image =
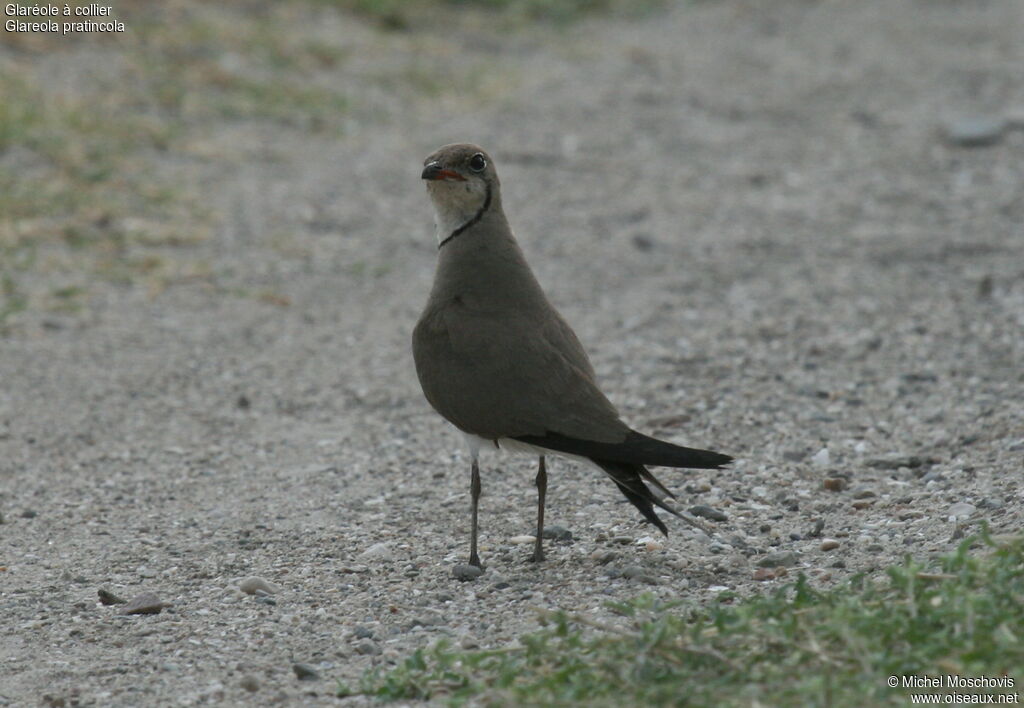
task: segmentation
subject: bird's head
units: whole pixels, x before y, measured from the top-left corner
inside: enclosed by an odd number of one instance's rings
[[[457,230],[482,217],[498,195],[499,182],[490,157],[481,147],[471,144],[452,144],[440,148],[425,159],[421,176],[427,183],[427,188],[436,212],[439,240],[445,239]]]

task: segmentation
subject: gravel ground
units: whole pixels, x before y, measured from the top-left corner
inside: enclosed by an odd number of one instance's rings
[[[230,125],[209,139],[231,157],[196,174],[223,226],[200,247],[224,286],[178,285],[157,296],[109,285],[79,315],[25,315],[0,344],[0,614],[0,705],[332,704],[335,685],[444,637],[464,646],[499,646],[538,626],[533,608],[564,608],[605,618],[604,602],[644,593],[701,603],[727,588],[743,594],[767,591],[801,571],[823,588],[901,560],[946,552],[981,519],[999,534],[1021,529],[1024,438],[1024,130],[1024,6],[1016,1],[727,2],[689,4],[640,20],[594,19],[559,34],[493,33],[468,26],[388,36],[353,22],[318,27],[351,36],[354,75],[378,66],[417,66],[440,77],[475,75],[475,89],[412,97],[385,108],[385,120],[355,119],[344,140],[286,138]],[[535,501],[532,459],[485,457],[481,525],[486,575],[469,584],[450,577],[468,551],[468,460],[459,436],[429,409],[415,381],[408,339],[431,282],[435,250],[430,209],[419,175],[422,157],[444,142],[481,142],[496,157],[508,215],[540,279],[588,348],[605,389],[636,428],[739,457],[729,472],[661,472],[684,506],[706,505],[725,514],[710,538],[671,518],[669,539],[659,537],[601,476],[568,462],[550,464],[548,522],[571,531],[572,541],[550,542],[547,564],[527,564]],[[97,602],[101,587],[126,600],[154,592],[159,614],[131,614]],[[235,286],[281,293],[278,303],[223,294]],[[298,681],[294,663],[307,664],[322,678]],[[978,125],[978,117],[1009,121],[1001,130]]]

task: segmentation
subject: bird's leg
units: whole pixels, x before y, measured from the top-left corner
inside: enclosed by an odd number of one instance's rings
[[[539,465],[537,474],[535,480],[538,492],[538,502],[537,525],[534,551],[532,561],[537,562],[542,562],[545,558],[542,546],[543,533],[544,529],[544,519],[547,478],[545,459],[543,455],[539,457]]]
[[[481,492],[481,486],[478,463],[475,458],[472,463],[471,492],[472,505],[471,510],[471,548],[469,564],[478,568],[482,567],[478,554],[477,544],[478,526],[478,505]]]

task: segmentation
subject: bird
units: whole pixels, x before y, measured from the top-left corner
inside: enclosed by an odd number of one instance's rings
[[[536,533],[531,561],[544,561],[543,543],[548,454],[586,461],[604,472],[642,516],[667,536],[667,528],[655,511],[655,507],[684,518],[663,499],[676,497],[648,470],[648,466],[720,470],[733,460],[731,456],[713,451],[684,447],[647,436],[629,427],[597,384],[594,369],[577,335],[548,299],[527,262],[503,210],[499,178],[492,158],[478,145],[465,143],[444,145],[426,157],[421,175],[434,208],[438,251],[436,271],[427,302],[412,333],[412,351],[418,378],[428,404],[464,434],[471,456],[471,531],[469,565],[483,570],[478,551],[478,507],[482,490],[478,456],[483,447],[527,453],[539,458],[535,480],[538,496]]]

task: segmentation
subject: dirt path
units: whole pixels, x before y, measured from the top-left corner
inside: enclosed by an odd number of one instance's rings
[[[966,115],[1019,116],[1024,104],[1022,12],[1019,2],[737,2],[693,3],[641,20],[593,20],[558,33],[495,35],[466,28],[389,36],[348,21],[326,29],[351,33],[352,57],[335,79],[355,82],[365,98],[342,139],[265,135],[231,124],[208,137],[218,154],[195,178],[219,226],[196,250],[218,276],[218,288],[184,282],[154,296],[135,289],[103,288],[78,318],[29,317],[0,342],[0,616],[0,705],[310,704],[329,701],[334,685],[443,637],[470,646],[498,646],[537,626],[533,607],[567,608],[604,617],[603,602],[646,592],[703,603],[725,588],[748,594],[785,581],[754,582],[758,561],[775,552],[824,587],[914,554],[922,558],[955,547],[955,515],[1005,533],[1021,528],[1020,458],[1024,449],[1024,131],[1010,128],[993,147],[965,148],[944,141],[941,126]],[[487,459],[481,524],[487,575],[470,585],[449,578],[468,546],[468,469],[459,438],[428,409],[413,375],[408,337],[430,285],[434,257],[431,212],[418,177],[422,155],[456,139],[483,143],[499,163],[507,212],[541,281],[581,336],[611,397],[637,427],[684,443],[713,447],[742,458],[729,473],[661,474],[685,505],[706,504],[727,514],[710,540],[675,522],[669,539],[656,538],[604,479],[564,462],[551,469],[548,522],[571,530],[575,543],[552,546],[548,564],[534,568],[510,538],[530,532],[534,501],[530,460]],[[174,606],[154,616],[122,616],[95,601],[101,586],[127,598],[149,589]],[[451,86],[392,100],[372,89],[381,76],[410,74]],[[280,586],[269,599],[236,588],[249,575]],[[324,679],[297,682],[292,662],[310,663]],[[825,478],[843,478],[842,492],[822,488]],[[837,550],[821,551],[823,536],[840,542]]]

